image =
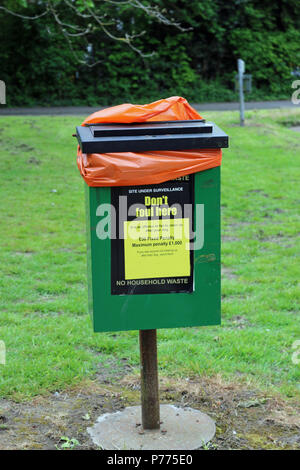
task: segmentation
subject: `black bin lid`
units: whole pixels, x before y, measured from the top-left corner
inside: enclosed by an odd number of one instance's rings
[[[125,124],[121,123],[116,123],[94,124],[86,126],[78,126],[76,129],[76,135],[80,146],[83,153],[106,153],[156,151],[163,150],[182,150],[218,148],[224,148],[228,147],[228,136],[216,124],[202,120],[166,121],[154,121],[150,122]]]

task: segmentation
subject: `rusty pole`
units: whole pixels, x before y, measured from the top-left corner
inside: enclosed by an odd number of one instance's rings
[[[142,416],[142,424],[144,429],[160,429],[160,410],[159,401],[158,378],[157,355],[157,338],[156,329],[150,330],[139,330],[140,352],[141,378],[141,394]]]

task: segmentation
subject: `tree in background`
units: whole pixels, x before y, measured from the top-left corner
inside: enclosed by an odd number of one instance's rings
[[[297,10],[297,0],[283,0],[276,2],[269,0],[211,0],[192,2],[185,0],[131,0],[127,1],[107,0],[5,0],[0,9],[0,38],[2,46],[0,56],[2,66],[0,79],[6,80],[9,104],[111,104],[122,101],[145,101],[172,94],[182,95],[193,101],[234,99],[233,82],[236,71],[236,60],[239,56],[246,61],[247,71],[253,75],[255,90],[250,98],[284,98],[290,95],[291,73],[299,64],[300,31]]]
[[[47,24],[54,26],[57,32],[62,35],[70,47],[78,63],[82,63],[89,67],[97,66],[98,61],[84,60],[73,50],[73,44],[78,44],[79,37],[83,43],[87,43],[89,37],[94,34],[105,35],[111,39],[127,45],[144,58],[152,54],[144,54],[134,43],[135,38],[143,36],[147,31],[140,29],[138,23],[135,19],[135,13],[144,15],[164,25],[175,27],[182,32],[186,30],[175,19],[167,17],[165,10],[161,10],[158,5],[154,5],[150,2],[143,2],[138,0],[20,0],[7,0],[0,8],[3,12],[24,20],[34,21],[47,16]],[[122,19],[124,15],[128,17],[128,12],[131,20],[125,23]],[[48,27],[48,34],[54,33]]]

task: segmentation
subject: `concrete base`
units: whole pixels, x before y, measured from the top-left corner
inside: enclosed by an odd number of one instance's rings
[[[122,411],[113,413],[105,414],[99,417],[96,424],[92,427],[86,429],[94,443],[103,449],[108,450],[189,450],[198,449],[212,439],[215,434],[215,423],[210,417],[200,411],[189,408],[181,408],[170,405],[160,405],[160,412],[161,426],[160,430],[143,430],[141,423],[141,406],[128,407]]]

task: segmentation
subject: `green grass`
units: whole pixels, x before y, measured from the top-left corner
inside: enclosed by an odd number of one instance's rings
[[[1,117],[0,197],[1,218],[0,233],[0,339],[5,341],[7,352],[6,365],[0,365],[0,395],[21,399],[66,387],[92,375],[100,367],[110,367],[112,355],[117,361],[127,357],[131,365],[138,365],[139,357],[137,332],[129,332],[94,334],[87,313],[85,222],[83,182],[76,167],[76,141],[70,136],[81,119],[76,117]],[[159,330],[159,362],[161,374],[187,376],[220,374],[229,380],[251,382],[264,389],[282,392],[283,396],[294,396],[300,391],[300,366],[292,363],[292,343],[300,337],[298,304],[299,296],[297,255],[299,250],[299,135],[285,125],[300,122],[300,109],[256,111],[246,113],[246,128],[238,127],[238,112],[202,113],[209,119],[215,120],[230,135],[230,148],[224,151],[222,170],[222,260],[224,272],[222,288],[223,299],[221,327]]]

